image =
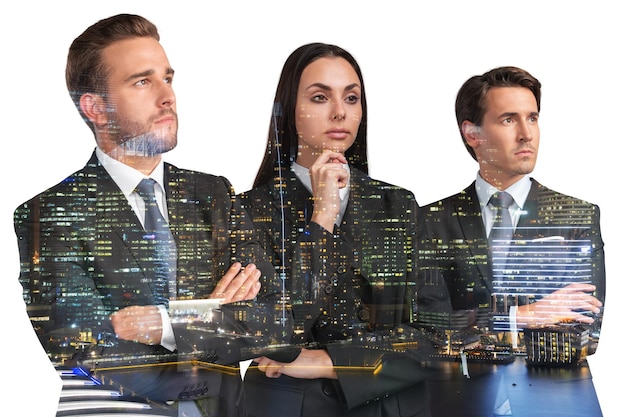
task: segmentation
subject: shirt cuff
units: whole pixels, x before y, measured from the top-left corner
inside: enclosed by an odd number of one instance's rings
[[[512,334],[512,344],[512,348],[517,348],[517,340],[518,338],[516,337],[518,329],[517,328],[516,316],[517,312],[517,306],[511,306],[509,312],[509,316],[510,330]]]
[[[176,350],[176,345],[175,338],[172,326],[170,320],[168,312],[164,305],[157,305],[158,308],[161,315],[162,323],[162,335],[160,345],[171,351]]]

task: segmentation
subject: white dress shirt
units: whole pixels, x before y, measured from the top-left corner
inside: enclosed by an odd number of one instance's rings
[[[531,188],[532,182],[527,174],[521,179],[504,190],[500,190],[485,181],[478,172],[476,179],[475,185],[482,213],[483,221],[487,237],[493,225],[496,211],[496,208],[488,204],[491,197],[496,191],[505,191],[513,197],[514,201],[508,209],[513,226],[516,227],[523,212],[523,208]],[[516,320],[517,306],[512,306],[509,310],[509,324],[512,332],[517,331],[517,324]],[[512,336],[512,347],[517,348],[517,338]]]
[[[143,199],[135,190],[141,180],[147,178],[144,174],[114,159],[108,155],[99,148],[96,148],[96,156],[102,165],[125,196],[143,226],[145,221],[145,204]],[[155,195],[159,209],[165,220],[168,221],[167,201],[164,188],[164,164],[162,159],[152,172],[149,177],[156,181],[155,191]],[[176,349],[175,339],[168,312],[166,307],[162,305],[157,305],[162,319],[162,332],[161,345],[171,351]]]
[[[521,179],[504,190],[500,190],[488,183],[478,174],[477,175],[475,186],[481,208],[486,235],[488,236],[493,225],[496,208],[488,204],[491,197],[496,191],[505,191],[511,195],[514,200],[513,204],[509,207],[509,212],[513,226],[516,227],[520,217],[524,205],[531,187],[531,182],[529,176],[525,176]]]

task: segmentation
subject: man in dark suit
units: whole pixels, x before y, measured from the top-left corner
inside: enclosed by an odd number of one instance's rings
[[[163,162],[162,154],[176,147],[178,122],[172,81],[174,72],[159,42],[157,27],[138,15],[117,15],[97,22],[79,36],[70,47],[66,71],[67,86],[74,103],[95,136],[97,148],[84,168],[18,207],[14,218],[21,259],[20,279],[29,316],[42,343],[54,364],[82,365],[123,390],[154,401],[185,400],[208,397],[213,399],[203,403],[205,415],[241,415],[241,378],[237,368],[219,368],[225,371],[204,372],[188,363],[232,365],[259,354],[258,347],[283,342],[282,335],[290,335],[288,315],[283,314],[281,285],[270,263],[263,260],[262,248],[252,237],[252,227],[227,178],[185,170]],[[210,319],[195,319],[193,328],[170,317],[171,303],[194,299],[217,299],[221,305]],[[140,186],[145,180],[150,181],[145,192]]]
[[[596,205],[551,190],[529,177],[535,166],[540,137],[538,124],[542,84],[528,72],[514,67],[501,67],[471,78],[459,90],[456,103],[457,122],[465,147],[480,166],[476,181],[460,193],[419,208],[420,259],[418,319],[421,324],[438,331],[447,354],[458,354],[453,346],[468,350],[473,342],[483,348],[526,351],[529,363],[559,365],[576,364],[595,351],[599,334],[605,287],[603,243],[600,232],[599,209]],[[577,341],[570,348],[560,345],[551,350],[538,347],[543,343],[533,343],[536,337],[542,338],[557,334],[575,335]],[[434,414],[448,406],[436,393],[433,397]],[[493,193],[501,199],[509,199],[505,207],[499,209]],[[491,396],[485,403],[489,414],[494,410]],[[468,398],[466,404],[481,404],[478,398]],[[483,390],[483,399],[496,393]]]

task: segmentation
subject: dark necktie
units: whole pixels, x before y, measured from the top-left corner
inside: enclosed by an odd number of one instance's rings
[[[489,249],[491,253],[492,267],[492,291],[494,312],[495,314],[494,319],[493,330],[508,330],[508,323],[503,318],[508,315],[510,298],[506,296],[507,290],[507,263],[510,245],[513,233],[513,227],[511,217],[509,211],[509,206],[513,203],[513,199],[511,195],[505,192],[495,192],[489,200],[489,204],[496,208],[493,225],[489,237]]]
[[[154,188],[156,182],[152,179],[143,179],[139,184],[135,191],[141,196],[145,203],[144,238],[153,250],[154,273],[153,290],[156,304],[160,304],[167,305],[170,298],[170,293],[175,294],[176,282],[176,264],[177,254],[175,242],[169,227],[166,221],[162,215],[157,204]]]
[[[490,198],[489,203],[496,208],[496,211],[492,228],[489,237],[489,245],[493,255],[503,250],[505,256],[513,235],[513,226],[510,214],[509,209],[514,200],[510,194],[506,192],[496,192]]]

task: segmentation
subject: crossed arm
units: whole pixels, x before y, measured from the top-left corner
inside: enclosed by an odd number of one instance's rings
[[[575,283],[566,286],[547,295],[533,303],[524,305],[517,308],[516,316],[517,324],[520,328],[543,326],[566,322],[574,321],[587,324],[592,324],[595,320],[588,313],[599,314],[603,303],[591,294],[596,290],[596,286],[591,284]]]
[[[161,343],[164,323],[160,309],[154,305],[147,306],[134,306],[126,307],[117,311],[110,316],[111,322],[116,335],[120,339],[152,345]],[[258,293],[261,287],[259,280],[262,273],[257,269],[255,264],[248,264],[244,269],[240,262],[235,262],[220,280],[208,298],[222,299],[221,303],[227,303],[253,299]]]

